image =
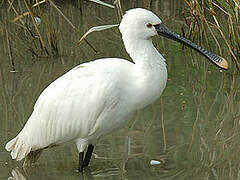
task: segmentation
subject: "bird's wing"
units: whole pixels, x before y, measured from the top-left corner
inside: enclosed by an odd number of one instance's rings
[[[90,135],[96,131],[99,117],[111,109],[112,109],[119,103],[122,96],[122,81],[127,78],[122,77],[122,72],[121,68],[126,70],[126,69],[131,63],[126,61],[120,60],[110,62],[105,60],[99,60],[93,62],[80,65],[74,68],[50,84],[40,95],[34,107],[34,111],[25,126],[29,134],[38,134],[40,138],[36,138],[39,144],[41,140],[43,144],[47,142],[49,144],[63,142],[79,137],[85,137]]]

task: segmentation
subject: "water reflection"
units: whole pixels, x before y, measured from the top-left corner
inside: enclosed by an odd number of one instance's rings
[[[120,177],[121,175],[121,170],[118,168],[110,168],[102,170],[96,171],[92,171],[88,168],[86,168],[86,170],[81,174],[80,175],[77,171],[73,172],[71,172],[75,174],[76,179],[85,180],[90,180],[98,178],[104,178],[104,179],[108,178],[113,179],[115,177]],[[35,177],[33,172],[27,172],[17,167],[11,171],[11,176],[7,178],[9,179],[7,180],[18,180],[37,179],[44,179],[48,178],[53,179],[61,179],[65,177],[65,176],[58,175],[60,176],[49,176],[50,172],[43,172],[42,173],[42,169],[38,169],[41,171],[38,175],[45,174],[43,177],[44,178],[39,178]],[[69,179],[69,176],[66,176],[67,179]]]
[[[16,168],[12,170],[11,175],[13,176],[9,177],[8,176],[8,180],[26,180],[25,176],[23,175],[19,169],[20,168]]]

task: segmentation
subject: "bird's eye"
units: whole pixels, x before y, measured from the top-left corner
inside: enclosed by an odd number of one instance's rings
[[[146,26],[149,28],[153,27],[152,26],[151,22],[150,24],[149,22]]]

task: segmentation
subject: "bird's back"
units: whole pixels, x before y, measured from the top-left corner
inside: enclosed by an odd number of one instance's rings
[[[133,64],[128,61],[120,59],[102,59],[95,61],[79,65],[60,77],[48,86],[40,95],[34,107],[34,109],[30,117],[22,130],[15,139],[17,141],[9,141],[12,143],[6,145],[6,149],[10,151],[13,150],[13,158],[20,160],[27,154],[26,152],[22,153],[22,156],[18,158],[19,150],[16,150],[16,147],[20,147],[23,143],[27,148],[27,152],[36,150],[49,146],[66,142],[72,140],[82,138],[96,138],[110,131],[119,125],[112,116],[118,113],[118,109],[124,104],[123,97],[124,88],[123,84],[128,79],[127,77]],[[121,113],[118,117],[124,120],[129,112],[127,111],[121,111]],[[102,121],[109,121],[104,127]]]

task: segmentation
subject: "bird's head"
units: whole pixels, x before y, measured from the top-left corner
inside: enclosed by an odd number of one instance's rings
[[[139,8],[135,8],[137,9],[132,9],[128,11],[127,12],[123,17],[119,27],[120,31],[123,36],[128,36],[132,38],[143,39],[148,39],[158,34],[154,26],[155,25],[160,24],[163,22],[153,13],[145,9]]]
[[[142,40],[146,40],[150,39],[154,36],[157,35],[165,37],[181,43],[195,50],[204,56],[213,63],[219,67],[223,69],[228,69],[228,64],[226,60],[225,59],[206,50],[194,43],[182,37],[176,33],[168,29],[156,15],[152,12],[148,10],[140,8],[135,8],[137,9],[132,9],[127,11],[127,12],[123,17],[119,27],[121,33],[124,41]]]

